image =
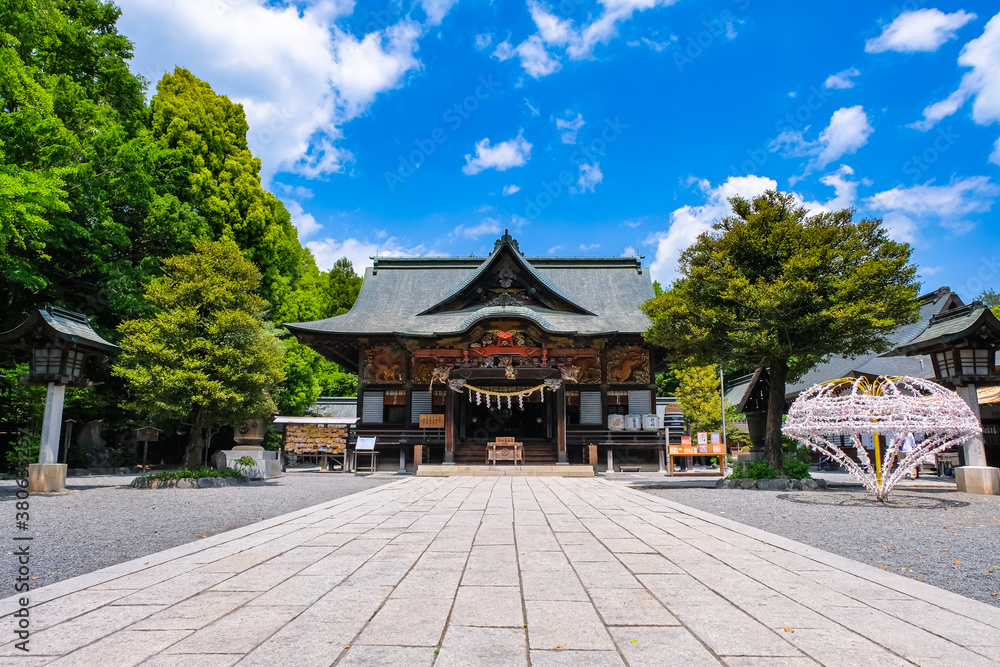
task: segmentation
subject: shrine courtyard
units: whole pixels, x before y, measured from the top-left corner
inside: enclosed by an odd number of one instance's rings
[[[486,477],[418,478],[411,477],[64,581],[31,593],[31,652],[26,655],[7,643],[0,650],[0,664],[25,665],[373,665],[634,665],[994,665],[1000,663],[1000,609],[600,478]],[[0,603],[9,623],[18,601],[10,597]]]

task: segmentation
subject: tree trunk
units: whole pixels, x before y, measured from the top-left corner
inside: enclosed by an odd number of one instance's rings
[[[786,379],[788,371],[787,361],[783,360],[772,361],[769,371],[769,395],[765,436],[765,456],[767,460],[776,470],[780,470],[782,462],[782,428],[785,403]]]
[[[190,419],[190,428],[188,442],[185,452],[185,466],[190,469],[196,469],[202,467],[202,457],[204,445],[204,430],[202,412],[201,408],[197,406],[192,413]]]

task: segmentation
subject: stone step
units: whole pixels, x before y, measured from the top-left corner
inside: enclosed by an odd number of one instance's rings
[[[594,469],[588,465],[521,465],[503,464],[494,466],[480,465],[437,465],[423,464],[418,467],[416,476],[435,477],[466,476],[541,476],[564,477],[594,477]]]

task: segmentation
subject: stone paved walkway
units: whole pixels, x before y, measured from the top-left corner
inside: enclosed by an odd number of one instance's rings
[[[32,592],[30,655],[16,650],[12,643],[0,647],[0,665],[147,665],[430,666],[739,665],[1000,665],[999,609],[597,478],[410,478],[99,571]],[[4,639],[11,637],[14,599],[0,600]]]

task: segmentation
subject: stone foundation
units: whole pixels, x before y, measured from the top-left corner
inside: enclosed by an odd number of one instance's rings
[[[33,493],[45,493],[64,490],[65,486],[67,468],[66,464],[50,463],[28,464],[28,492]]]
[[[982,495],[1000,495],[1000,469],[986,466],[962,466],[955,468],[956,487],[959,491]]]

